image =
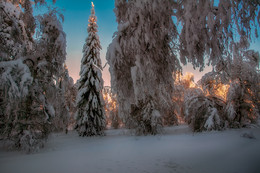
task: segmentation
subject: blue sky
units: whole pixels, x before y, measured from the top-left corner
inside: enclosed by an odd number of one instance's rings
[[[57,0],[55,6],[56,6],[63,10],[61,12],[64,14],[65,20],[63,24],[63,28],[66,34],[67,38],[67,58],[66,62],[69,69],[69,73],[73,78],[75,83],[78,78],[79,78],[80,64],[82,56],[82,49],[88,34],[87,33],[88,18],[89,18],[91,10],[91,0]],[[93,0],[95,7],[96,14],[97,18],[98,30],[98,34],[100,38],[102,49],[100,53],[102,62],[103,64],[107,63],[105,57],[108,45],[112,42],[112,38],[113,34],[117,29],[117,25],[115,16],[113,11],[114,7],[114,0]],[[108,66],[103,70],[104,85],[110,85],[110,76],[108,70]]]
[[[69,69],[70,76],[72,76],[75,82],[79,78],[80,64],[82,56],[82,49],[86,39],[88,35],[87,32],[88,19],[90,15],[91,9],[91,2],[93,1],[97,18],[98,30],[98,34],[100,38],[102,49],[100,53],[102,62],[102,65],[106,63],[105,57],[108,45],[112,42],[112,37],[114,33],[117,29],[116,17],[113,11],[114,7],[114,0],[73,0],[57,0],[55,5],[62,10],[60,11],[64,14],[65,20],[63,24],[63,28],[66,34],[67,38],[67,58],[66,62]],[[183,72],[191,72],[195,74],[195,81],[199,80],[204,73],[209,72],[212,68],[206,67],[204,71],[200,73],[198,70],[194,70],[191,65],[183,67]],[[110,85],[110,75],[108,69],[108,65],[103,71],[104,86]],[[260,51],[260,39],[255,39],[251,46],[254,49]]]

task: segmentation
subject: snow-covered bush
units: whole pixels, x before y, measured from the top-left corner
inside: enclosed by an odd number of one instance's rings
[[[39,149],[44,147],[44,144],[45,140],[43,140],[40,133],[39,132],[35,132],[26,130],[24,131],[19,136],[20,140],[18,145],[21,145],[19,146],[20,147],[16,146],[17,148],[21,148],[22,150],[28,152],[26,153],[30,153],[38,151]],[[17,143],[16,144],[17,146]]]
[[[227,56],[223,57],[223,58],[211,72],[207,74],[202,78],[200,82],[205,90],[208,91],[209,94],[214,96],[219,93],[217,90],[219,86],[225,86],[222,84],[226,84],[225,93],[224,91],[225,97],[221,96],[226,100],[227,105],[225,109],[226,114],[228,122],[228,126],[232,128],[244,127],[256,122],[259,116],[259,79],[259,53],[242,47],[240,43],[233,43],[232,47],[233,52]]]
[[[52,115],[52,107],[46,103],[46,99],[37,82],[31,75],[29,68],[23,63],[21,59],[13,61],[6,61],[0,62],[1,75],[1,79],[0,90],[4,91],[2,96],[1,109],[3,112],[1,119],[1,124],[3,125],[1,128],[1,135],[3,135],[3,138],[7,140],[13,141],[11,148],[12,147],[19,149],[26,149],[29,153],[29,151],[33,151],[37,148],[39,143],[42,143],[42,140],[46,139],[49,132],[49,120]],[[24,136],[25,134],[29,134],[30,138]],[[31,142],[32,138],[36,141]]]
[[[200,89],[196,88],[191,88],[185,94],[184,99],[185,119],[186,121],[191,127],[194,132],[198,132],[206,130],[220,130],[225,127],[225,110],[224,112],[225,106],[225,102],[222,100],[216,97],[209,96],[205,96],[203,92]]]
[[[199,82],[206,94],[211,96],[218,97],[226,101],[225,115],[228,123],[226,125],[232,128],[236,128],[248,126],[253,123],[256,123],[259,116],[259,79],[259,53],[252,50],[248,50],[248,46],[241,46],[241,42],[237,43],[232,43],[231,45],[233,51],[217,63],[216,67],[214,67],[212,72],[205,74]]]
[[[23,100],[23,98],[27,96],[29,91],[29,88],[32,83],[33,79],[30,72],[29,68],[23,63],[21,59],[17,59],[19,60],[9,61],[4,61],[0,62],[0,87],[1,95],[0,97],[1,101],[0,105],[1,111],[0,115],[1,115],[0,120],[1,124],[0,133],[1,134],[5,136],[9,136],[11,132],[11,128],[12,124],[16,124],[13,121],[18,119],[20,115],[19,116],[20,109],[24,109],[21,107],[21,103]]]
[[[132,125],[135,130],[135,134],[138,135],[146,135],[150,134],[155,135],[162,132],[162,118],[160,112],[157,110],[156,109],[155,103],[153,103],[151,99],[148,99],[140,103],[137,105],[141,107],[137,107],[136,105],[132,105],[131,116],[133,120],[133,121]]]

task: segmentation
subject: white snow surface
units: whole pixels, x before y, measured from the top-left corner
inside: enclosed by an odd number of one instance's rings
[[[0,172],[3,173],[99,173],[193,173],[260,173],[260,128],[250,129],[242,129],[196,133],[192,133],[186,124],[179,126],[165,128],[164,134],[155,136],[135,136],[131,135],[130,131],[123,129],[106,131],[106,136],[102,137],[79,137],[76,132],[70,131],[67,135],[63,133],[52,134],[44,148],[38,152],[33,154],[26,154],[22,152],[12,151],[6,151],[1,144],[0,155]],[[252,133],[256,139],[251,139],[243,137],[245,133]]]

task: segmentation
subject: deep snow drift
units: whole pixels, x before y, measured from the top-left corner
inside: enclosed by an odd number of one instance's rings
[[[199,173],[207,172],[214,173],[260,173],[260,129],[242,129],[213,132],[192,133],[187,126],[178,126],[165,129],[165,134],[154,136],[132,136],[130,132],[124,129],[118,130],[106,130],[106,137],[96,137],[86,138],[78,137],[77,133],[71,131],[68,135],[61,133],[52,135],[49,139],[44,149],[34,154],[25,154],[21,152],[5,151],[2,147],[0,150],[0,172],[3,173],[104,173],[108,172],[129,173]],[[252,133],[255,139],[242,137]]]

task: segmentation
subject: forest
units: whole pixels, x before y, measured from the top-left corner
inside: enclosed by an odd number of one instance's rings
[[[260,89],[259,52],[250,49],[250,45],[254,39],[258,39],[260,23],[260,2],[256,0],[193,0],[115,0],[114,11],[118,25],[112,41],[107,49],[106,58],[111,78],[111,86],[104,86],[102,76],[103,69],[100,57],[101,44],[99,39],[97,19],[93,2],[87,25],[88,35],[83,46],[79,81],[74,82],[66,65],[66,34],[63,29],[63,22],[65,18],[55,5],[56,0],[51,1],[43,0],[0,0],[0,140],[14,150],[24,151],[31,153],[43,148],[50,134],[60,132],[76,131],[79,136],[106,136],[106,129],[131,129],[135,135],[140,136],[163,134],[166,127],[187,124],[193,132],[214,131],[243,128],[259,128],[260,100]],[[202,72],[208,65],[212,67],[212,71],[204,75],[198,82],[194,83],[194,75],[190,73],[183,74],[182,66],[190,63]],[[37,15],[33,13],[36,8],[48,8],[46,13]]]

